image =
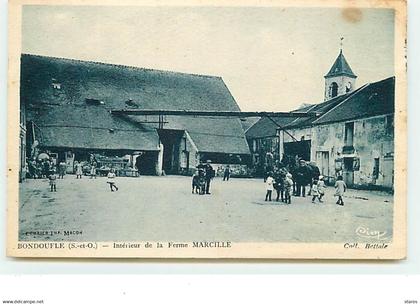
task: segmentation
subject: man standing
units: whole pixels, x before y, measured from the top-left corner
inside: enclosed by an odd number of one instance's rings
[[[214,169],[212,167],[210,163],[212,162],[209,160],[208,159],[205,166],[205,170],[206,188],[206,194],[211,194],[210,191],[210,186],[211,180],[215,175]]]
[[[306,160],[300,160],[299,165],[299,166],[296,171],[296,179],[297,189],[296,196],[301,196],[305,197],[305,190],[306,192],[305,186],[309,184],[310,183],[311,173],[305,161]]]
[[[227,180],[228,181],[229,181],[231,170],[230,171],[230,167],[228,164],[225,168],[224,173],[223,181]]]

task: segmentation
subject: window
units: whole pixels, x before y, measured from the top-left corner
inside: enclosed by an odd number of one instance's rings
[[[187,151],[187,138],[185,137],[183,137],[182,140],[183,151]]]
[[[253,152],[257,152],[258,148],[258,142],[255,138],[253,141]]]
[[[354,128],[354,122],[350,122],[345,124],[345,131],[344,138],[345,146],[353,146],[353,142]]]
[[[53,89],[58,90],[62,89],[61,88],[61,83],[58,82],[57,79],[53,78],[50,80],[52,81],[52,85]]]
[[[374,164],[372,176],[374,179],[378,179],[379,175],[379,171],[380,167],[379,158],[375,158],[374,160]]]
[[[180,163],[180,167],[186,169],[189,167],[189,152],[187,151],[183,151],[181,154]]]
[[[330,93],[331,98],[336,97],[338,94],[338,84],[335,82],[333,82],[330,87],[331,91],[331,95]]]
[[[264,142],[265,150],[267,151],[271,151],[272,149],[272,141],[269,139],[265,139]]]
[[[352,90],[352,86],[351,82],[347,82],[349,83],[346,85],[346,93],[350,92]]]
[[[279,138],[277,137],[275,138],[274,138],[273,142],[273,146],[274,146],[272,151],[278,154],[279,152]]]
[[[53,77],[51,84],[51,85],[53,89],[53,95],[57,97],[60,95],[61,91],[61,83],[60,83],[55,79]]]

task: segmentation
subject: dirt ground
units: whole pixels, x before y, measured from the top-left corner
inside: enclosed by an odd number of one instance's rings
[[[345,207],[336,206],[333,187],[327,187],[324,203],[312,204],[310,198],[292,197],[292,205],[275,202],[264,202],[265,185],[261,179],[233,179],[225,183],[218,177],[212,183],[211,195],[203,195],[191,194],[191,181],[189,177],[176,176],[156,177],[142,176],[138,178],[120,177],[116,179],[119,191],[111,193],[105,178],[90,179],[86,177],[80,180],[68,174],[64,179],[57,182],[57,192],[49,192],[48,180],[27,180],[20,185],[19,234],[21,240],[110,241],[185,241],[279,242],[346,242],[369,241],[366,237],[366,232],[378,231],[389,241],[392,237],[393,195],[382,192],[372,191],[348,190],[344,198]]]

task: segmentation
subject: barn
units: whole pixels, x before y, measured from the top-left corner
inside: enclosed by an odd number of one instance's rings
[[[23,54],[21,58],[21,103],[26,113],[26,154],[29,159],[35,158],[42,152],[46,152],[53,157],[54,162],[65,161],[71,172],[75,161],[88,162],[92,155],[97,158],[107,159],[107,163],[139,170],[140,174],[160,175],[164,172],[168,174],[191,174],[199,162],[209,160],[219,167],[229,164],[239,168],[246,167],[250,159],[250,153],[240,119],[233,117],[216,117],[164,116],[162,121],[157,115],[146,115],[134,116],[113,114],[113,110],[135,109],[154,110],[215,111],[241,111],[221,77],[181,73],[88,61]]]

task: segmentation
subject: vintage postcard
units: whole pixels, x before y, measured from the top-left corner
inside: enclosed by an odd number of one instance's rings
[[[260,259],[401,259],[406,258],[406,1],[187,1],[87,1],[12,0],[9,5],[8,160],[8,234],[7,255],[17,257],[245,258]]]

